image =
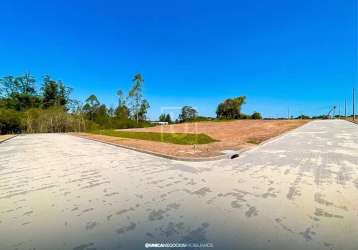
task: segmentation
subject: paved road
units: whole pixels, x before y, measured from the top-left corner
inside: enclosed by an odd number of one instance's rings
[[[315,121],[277,139],[244,154],[238,159],[193,163],[173,161],[66,135],[46,134],[19,136],[0,145],[0,249],[144,249],[144,242],[175,242],[212,243],[216,249],[358,249],[358,126],[342,121]]]

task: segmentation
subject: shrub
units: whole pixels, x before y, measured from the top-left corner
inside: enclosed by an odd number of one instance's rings
[[[0,134],[17,133],[21,132],[21,113],[14,110],[6,109],[0,109]]]
[[[90,126],[91,129],[97,129],[98,127],[92,122],[86,120],[80,115],[71,114],[66,112],[62,107],[56,106],[45,109],[30,109],[26,111],[23,115],[22,122],[24,130],[28,133],[46,133],[69,132],[79,132],[87,130]]]
[[[251,115],[251,119],[262,119],[262,115],[258,112],[255,112]]]

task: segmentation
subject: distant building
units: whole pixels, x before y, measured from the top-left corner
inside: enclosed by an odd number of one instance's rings
[[[168,122],[154,121],[149,122],[152,124],[159,125],[168,125],[169,123]]]

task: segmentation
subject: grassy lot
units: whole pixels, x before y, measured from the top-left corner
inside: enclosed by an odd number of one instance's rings
[[[123,138],[127,138],[143,140],[155,141],[169,143],[185,145],[206,144],[217,141],[205,134],[199,134],[177,133],[171,133],[149,132],[140,132],[126,131],[104,130],[98,130],[91,133],[117,137]]]

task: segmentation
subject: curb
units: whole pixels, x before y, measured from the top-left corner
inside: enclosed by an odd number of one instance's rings
[[[212,161],[224,159],[228,159],[230,156],[224,154],[222,155],[210,157],[199,157],[195,158],[183,157],[178,157],[165,154],[163,154],[147,150],[141,149],[109,142],[102,141],[97,139],[89,138],[82,136],[73,134],[69,134],[69,135],[92,141],[99,142],[105,144],[114,146],[143,153],[155,156],[172,160],[182,161],[195,162],[208,161]]]
[[[0,144],[5,142],[18,136],[17,134],[12,136],[11,136],[8,138],[4,140],[0,141]]]

